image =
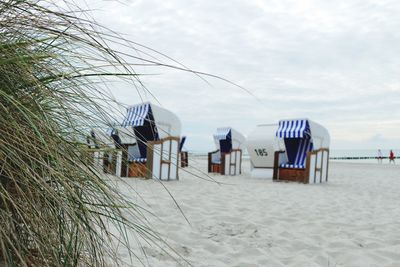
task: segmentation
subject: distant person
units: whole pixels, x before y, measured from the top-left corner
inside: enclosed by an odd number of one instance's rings
[[[382,164],[383,159],[383,155],[380,149],[378,149],[378,156],[377,154],[378,163]]]
[[[389,163],[393,162],[394,165],[395,163],[395,156],[393,151],[391,150],[390,149],[389,159]]]

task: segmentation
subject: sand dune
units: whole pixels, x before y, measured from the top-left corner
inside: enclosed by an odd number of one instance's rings
[[[175,250],[194,266],[363,266],[400,266],[400,167],[387,165],[335,163],[331,163],[328,184],[306,185],[294,183],[274,183],[270,180],[256,179],[250,178],[248,162],[244,162],[244,174],[235,177],[212,175],[215,180],[224,184],[219,184],[203,180],[181,171],[181,181],[164,183],[179,204],[190,223],[187,223],[167,191],[156,181],[133,179],[124,179],[128,184],[140,194],[142,200],[128,187],[121,182],[117,183],[121,190],[135,201],[150,208],[159,218],[149,217],[152,227],[160,232]],[[157,248],[142,243],[147,257],[145,264],[152,266],[188,266],[182,259],[175,261]],[[191,164],[200,169],[206,170],[205,160],[197,160]],[[121,257],[126,257],[126,253],[121,250]],[[187,171],[196,172],[192,167]]]

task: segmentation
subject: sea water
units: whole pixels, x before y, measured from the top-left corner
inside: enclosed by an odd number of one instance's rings
[[[332,161],[344,162],[355,163],[378,163],[377,159],[374,158],[378,156],[378,149],[330,149],[330,157]],[[389,162],[388,156],[389,158],[390,149],[381,149],[382,154],[384,158],[382,162],[384,164]],[[207,157],[207,152],[196,151],[191,153],[194,156],[203,157]],[[400,164],[400,149],[392,149],[397,159],[396,163]],[[358,157],[372,157],[372,159],[343,159],[346,158],[356,158]],[[243,155],[243,159],[249,159],[249,156],[245,150]],[[340,159],[332,159],[334,158],[342,158]]]
[[[374,158],[378,156],[378,149],[334,149],[330,150],[330,158],[339,158],[352,157],[350,158],[359,157],[373,157],[373,159],[331,159],[334,161],[340,161],[362,163],[378,163],[377,159]],[[383,158],[383,163],[389,163],[389,159],[388,159],[390,151],[390,149],[381,149],[382,155],[382,156],[387,158]],[[398,159],[400,164],[400,149],[393,149],[394,154]]]

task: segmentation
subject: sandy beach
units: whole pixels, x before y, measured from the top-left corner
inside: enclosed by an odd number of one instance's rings
[[[164,183],[182,209],[190,224],[185,219],[164,187],[158,181],[129,178],[123,178],[132,188],[121,182],[117,183],[120,189],[134,201],[150,209],[157,217],[147,216],[153,228],[158,230],[172,247],[194,266],[352,266],[400,266],[400,179],[399,174],[400,166],[371,164],[360,164],[331,162],[329,173],[329,182],[325,184],[309,185],[293,183],[275,183],[270,180],[249,178],[249,161],[244,161],[243,174],[239,176],[230,176],[210,175],[220,184],[195,177],[191,173],[196,173],[197,169],[206,170],[206,162],[203,158],[190,161],[191,167],[180,172],[181,180]],[[145,263],[151,266],[189,266],[182,260],[175,261],[157,248],[141,243],[147,256]],[[120,257],[127,257],[126,252],[120,251]],[[140,198],[134,193],[133,189],[140,193]]]

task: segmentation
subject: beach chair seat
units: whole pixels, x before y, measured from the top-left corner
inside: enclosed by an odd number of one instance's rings
[[[282,163],[281,162],[280,167],[284,168],[301,169],[305,169],[306,164],[307,154],[310,151],[312,151],[313,145],[310,138],[308,137],[304,137],[306,138],[301,138],[291,139],[289,143],[289,141],[284,142],[287,144],[286,149],[287,147],[288,162]]]
[[[219,150],[217,151],[211,152],[211,163],[214,164],[221,164],[221,154]]]
[[[222,169],[221,164],[221,154],[219,150],[217,150],[208,153],[208,172],[217,173],[221,173]]]
[[[295,164],[283,163],[279,165],[281,166],[279,167],[284,168],[299,169],[305,169],[305,165],[303,164],[299,164],[301,165]]]
[[[140,163],[146,163],[147,162],[147,158],[133,158],[132,160],[131,158],[131,162]]]

